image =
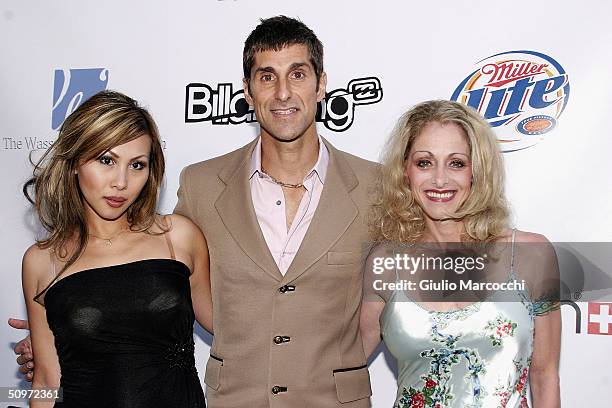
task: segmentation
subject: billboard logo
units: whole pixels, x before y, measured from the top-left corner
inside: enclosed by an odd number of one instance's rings
[[[563,67],[551,57],[535,51],[520,50],[504,52],[487,57],[476,64],[477,69],[468,75],[453,92],[451,99],[472,107],[482,114],[496,132],[502,151],[507,152],[525,149],[534,145],[542,139],[542,135],[554,129],[568,102],[570,90],[569,78]]]
[[[242,88],[234,92],[232,83],[219,83],[215,90],[206,84],[196,83],[192,83],[186,86],[185,123],[196,122],[211,121],[213,125],[226,124],[237,124],[254,122],[256,120],[254,113],[250,108],[245,98]]]
[[[52,115],[52,129],[58,130],[66,118],[82,103],[95,94],[106,89],[108,82],[108,69],[104,68],[92,68],[90,69],[73,69],[65,70],[61,69],[55,70],[54,77],[53,102]]]
[[[612,335],[612,303],[588,303],[588,319],[587,334]]]
[[[214,125],[222,125],[247,123],[256,122],[255,113],[246,101],[242,87],[235,91],[231,83],[219,83],[214,87],[200,83],[192,83],[186,86],[185,123],[210,121]],[[375,77],[353,79],[348,83],[346,89],[340,88],[327,93],[324,99],[318,104],[316,118],[316,122],[322,122],[328,129],[338,132],[347,130],[353,123],[356,106],[378,103],[382,99],[383,93],[380,80]]]

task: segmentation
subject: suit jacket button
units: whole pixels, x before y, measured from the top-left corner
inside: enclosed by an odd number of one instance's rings
[[[276,344],[280,344],[283,343],[283,339],[282,336],[276,336],[273,338],[273,342]]]
[[[295,291],[295,288],[297,288],[293,285],[284,285],[278,289],[280,293],[283,293]]]
[[[277,394],[280,392],[280,388],[279,386],[276,386],[272,387],[272,393],[276,395]]]

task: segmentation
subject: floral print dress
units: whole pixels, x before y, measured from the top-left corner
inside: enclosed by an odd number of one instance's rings
[[[431,311],[410,300],[403,291],[395,291],[385,306],[380,318],[382,336],[389,351],[398,359],[398,391],[394,407],[401,408],[497,407],[502,408],[531,407],[528,378],[532,352],[534,328],[534,316],[546,311],[539,310],[543,305],[529,301],[527,293],[520,291],[504,294],[504,301],[496,301],[495,294],[485,302],[474,303],[464,308],[448,312]],[[515,278],[512,269],[509,277]]]

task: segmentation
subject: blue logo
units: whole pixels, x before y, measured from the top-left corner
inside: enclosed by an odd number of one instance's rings
[[[535,115],[522,120],[517,125],[517,130],[525,135],[540,135],[545,133],[553,129],[556,124],[556,120],[552,117],[545,115]]]
[[[453,92],[451,99],[470,106],[480,112],[495,130],[503,152],[517,151],[533,146],[541,140],[543,135],[554,129],[568,102],[570,93],[570,84],[567,72],[555,59],[543,53],[525,50],[498,53],[477,62],[477,68],[466,77]]]
[[[89,69],[83,69],[55,70],[54,77],[53,105],[52,112],[52,129],[58,130],[66,118],[82,103],[95,94],[106,89],[108,82],[108,69],[104,68],[91,68]]]

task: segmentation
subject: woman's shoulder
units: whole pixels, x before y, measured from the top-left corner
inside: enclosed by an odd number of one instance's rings
[[[556,253],[554,245],[542,234],[531,232],[515,230],[515,244],[516,263],[521,264],[523,268],[527,268],[531,269],[535,268],[540,270],[546,266],[556,269]]]
[[[386,241],[378,241],[380,242],[375,242],[370,245],[369,255],[370,257],[393,256],[394,252],[399,244],[394,242]]]
[[[515,241],[522,243],[534,243],[549,244],[550,242],[544,235],[537,233],[518,230],[515,230]]]
[[[172,240],[179,240],[188,242],[202,237],[202,232],[196,224],[187,217],[177,214],[168,214],[164,215],[159,215],[160,223],[165,226],[165,232],[170,234]]]
[[[33,278],[37,280],[49,275],[49,272],[52,267],[51,254],[50,249],[41,247],[36,243],[28,247],[23,256],[22,263],[22,272],[24,276],[31,279]]]
[[[154,220],[152,224],[146,231],[153,234],[158,234],[168,232],[180,230],[180,231],[189,230],[197,227],[190,219],[184,216],[177,214],[156,214]]]
[[[507,229],[498,237],[498,241],[507,242],[511,242],[513,234],[514,232],[514,241],[518,243],[533,243],[550,244],[550,241],[542,234],[514,229]]]
[[[187,217],[179,214],[167,214],[162,216],[166,220],[169,225],[171,231],[187,232],[191,232],[200,231],[196,224]]]

